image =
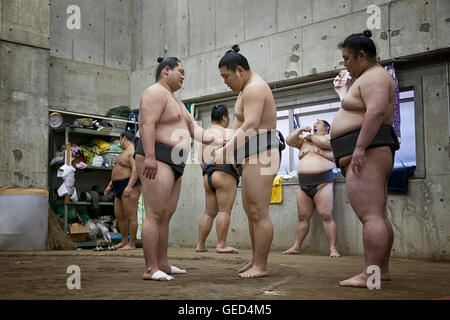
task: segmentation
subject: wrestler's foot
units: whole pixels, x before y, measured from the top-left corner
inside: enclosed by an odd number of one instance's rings
[[[223,247],[216,246],[216,252],[219,253],[238,253],[238,250],[233,247],[229,246],[225,246]]]
[[[367,288],[367,280],[369,276],[368,274],[364,273],[360,273],[350,278],[339,282],[340,285],[343,286],[350,287]]]
[[[118,249],[123,247],[126,246],[127,243],[125,242],[121,242],[113,246],[114,249]]]
[[[330,257],[334,258],[341,257],[341,256],[336,249],[330,249]]]
[[[203,245],[204,246],[198,245],[197,246],[195,251],[198,252],[206,252],[209,250]]]
[[[264,277],[269,275],[269,272],[265,269],[263,269],[255,265],[254,264],[251,268],[246,271],[239,274],[239,277],[244,278],[257,278]]]
[[[159,270],[163,271],[164,273],[169,274],[171,273],[171,269],[170,265],[166,264],[160,264],[159,266]]]
[[[244,265],[243,267],[238,270],[238,273],[242,273],[248,270],[252,267],[253,267],[254,262],[253,259],[251,260]]]
[[[282,254],[299,254],[300,252],[299,248],[298,250],[297,247],[294,246],[287,250],[282,252]]]
[[[151,280],[164,281],[168,281],[174,279],[173,277],[164,272],[160,270],[156,270],[152,272],[151,273],[151,268],[148,268],[144,273],[142,278],[144,279],[142,280]]]
[[[118,250],[135,250],[136,248],[134,244],[129,244],[130,243],[126,244],[126,245],[119,248]]]
[[[381,272],[381,273],[380,277],[381,281],[389,281],[391,280],[391,276],[389,272]]]
[[[167,274],[171,275],[172,274],[184,274],[188,272],[184,269],[181,269],[175,266],[163,266],[159,268],[161,269],[160,270]],[[149,272],[151,271],[151,267],[150,266],[147,270],[147,272]]]

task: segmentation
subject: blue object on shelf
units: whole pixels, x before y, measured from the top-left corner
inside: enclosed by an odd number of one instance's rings
[[[115,240],[119,240],[119,242],[122,238],[120,233],[116,233],[110,232],[110,236],[112,241]],[[129,234],[128,236],[128,241],[129,239]]]

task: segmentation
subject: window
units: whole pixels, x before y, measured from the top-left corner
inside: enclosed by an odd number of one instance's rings
[[[416,166],[416,141],[415,120],[414,97],[414,89],[404,89],[399,92],[400,120],[400,142],[401,140],[400,149],[395,153],[394,167],[411,166]]]
[[[282,133],[285,138],[294,130],[299,127],[305,126],[309,126],[312,128],[314,124],[318,119],[326,121],[331,124],[334,117],[341,105],[340,101],[333,101],[335,102],[324,103],[313,105],[307,105],[300,107],[294,107],[290,109],[279,111],[277,113],[277,129]],[[299,161],[298,157],[299,149],[288,147],[282,152],[282,160],[278,174],[285,174],[293,171],[296,172]],[[289,126],[290,119],[292,119],[292,127]],[[305,136],[310,133],[304,133],[303,135]]]
[[[285,138],[289,135],[290,130],[289,129],[289,110],[284,110],[280,111],[277,111],[277,128]],[[290,155],[289,151],[290,147],[286,145],[286,148],[282,151],[281,162],[280,166],[279,173],[288,173],[291,171],[290,168]]]
[[[416,166],[416,137],[415,116],[414,91],[413,87],[405,89],[401,89],[399,94],[400,102],[400,128],[401,142],[400,149],[395,153],[394,167],[411,166]],[[285,138],[294,130],[299,126],[312,126],[318,119],[325,120],[331,124],[336,113],[341,106],[341,101],[335,101],[331,102],[312,105],[308,105],[281,110],[277,112],[277,129],[280,130]],[[297,168],[299,161],[298,157],[299,149],[288,147],[282,152],[282,160],[278,174],[286,174],[292,172],[297,172]],[[290,126],[290,119],[292,119],[292,125]],[[335,170],[339,173],[339,168]],[[308,133],[303,134],[305,137]]]

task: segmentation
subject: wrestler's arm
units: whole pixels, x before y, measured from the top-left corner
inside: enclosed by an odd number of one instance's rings
[[[207,144],[207,145],[211,144],[219,146],[223,146],[223,139],[220,138],[212,134],[197,124],[192,114],[188,112],[188,111],[185,107],[184,110],[183,110],[190,135],[193,138],[199,142],[203,144]],[[183,102],[182,105],[184,106]]]
[[[330,142],[330,136],[329,134],[325,135],[321,135],[314,134],[310,135],[309,134],[310,141],[321,149],[332,150]]]
[[[234,130],[236,130],[242,125],[242,121],[240,120],[236,117],[235,116],[233,125],[232,129],[234,133]]]
[[[202,169],[203,169],[205,164],[203,160],[203,156],[204,146],[203,144],[199,144],[197,148],[197,159],[199,162]]]
[[[104,195],[106,196],[109,195],[110,191],[111,193],[112,187],[112,180],[110,180],[109,184],[107,186],[104,191]]]
[[[300,149],[303,144],[304,140],[304,137],[301,136],[301,133],[307,131],[308,128],[309,128],[310,131],[310,127],[302,127],[291,132],[286,138],[286,142],[289,146],[294,147]]]
[[[244,108],[244,119],[239,127],[235,129],[232,136],[224,148],[225,153],[231,152],[231,154],[244,143],[246,135],[248,138],[249,132],[256,132],[259,128],[264,107],[265,99],[265,94],[263,90],[257,87],[248,87],[242,94],[242,101]]]
[[[363,159],[365,155],[365,151],[371,143],[376,135],[383,121],[388,110],[389,102],[389,84],[384,77],[378,77],[376,78],[366,79],[366,81],[361,82],[359,86],[360,94],[362,100],[366,108],[359,136],[357,140],[355,149],[352,155],[352,159],[351,163],[356,170],[362,168],[363,164]]]
[[[136,170],[135,161],[133,157],[133,153],[131,151],[129,154],[129,161],[131,169],[131,176],[130,176],[128,184],[123,193],[123,195],[127,197],[130,196],[132,189],[134,186],[138,178],[137,172]]]
[[[327,159],[328,160],[333,161],[334,163],[334,159],[333,152],[331,150],[327,150],[319,148],[318,147],[318,151],[317,153],[321,156]]]
[[[167,101],[167,96],[165,92],[156,88],[151,88],[142,95],[140,105],[140,112],[139,131],[145,155],[144,166],[144,175],[148,178],[152,179],[156,176],[157,166],[155,151],[155,139],[156,135],[155,128],[165,108]]]

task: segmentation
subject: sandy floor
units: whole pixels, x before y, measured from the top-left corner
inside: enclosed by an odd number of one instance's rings
[[[239,279],[236,270],[250,258],[250,250],[244,250],[237,254],[216,254],[213,249],[205,253],[195,253],[192,248],[169,248],[169,260],[172,265],[187,269],[188,273],[183,275],[176,275],[176,280],[168,282],[146,281],[141,280],[144,264],[142,249],[127,252],[113,251],[94,252],[88,249],[76,251],[10,252],[0,252],[0,299],[23,299],[27,300],[42,299],[56,300],[61,299],[184,299],[189,300],[212,299],[238,299],[242,300],[251,299],[382,299],[434,299],[450,296],[450,263],[441,263],[393,258],[391,264],[392,282],[381,282],[381,290],[345,288],[339,286],[337,282],[360,272],[363,265],[363,257],[349,256],[336,259],[317,255],[283,255],[279,252],[271,252],[269,259],[270,276],[258,279]],[[71,275],[65,272],[70,265],[78,265],[81,272],[81,289],[68,290],[67,279]]]

